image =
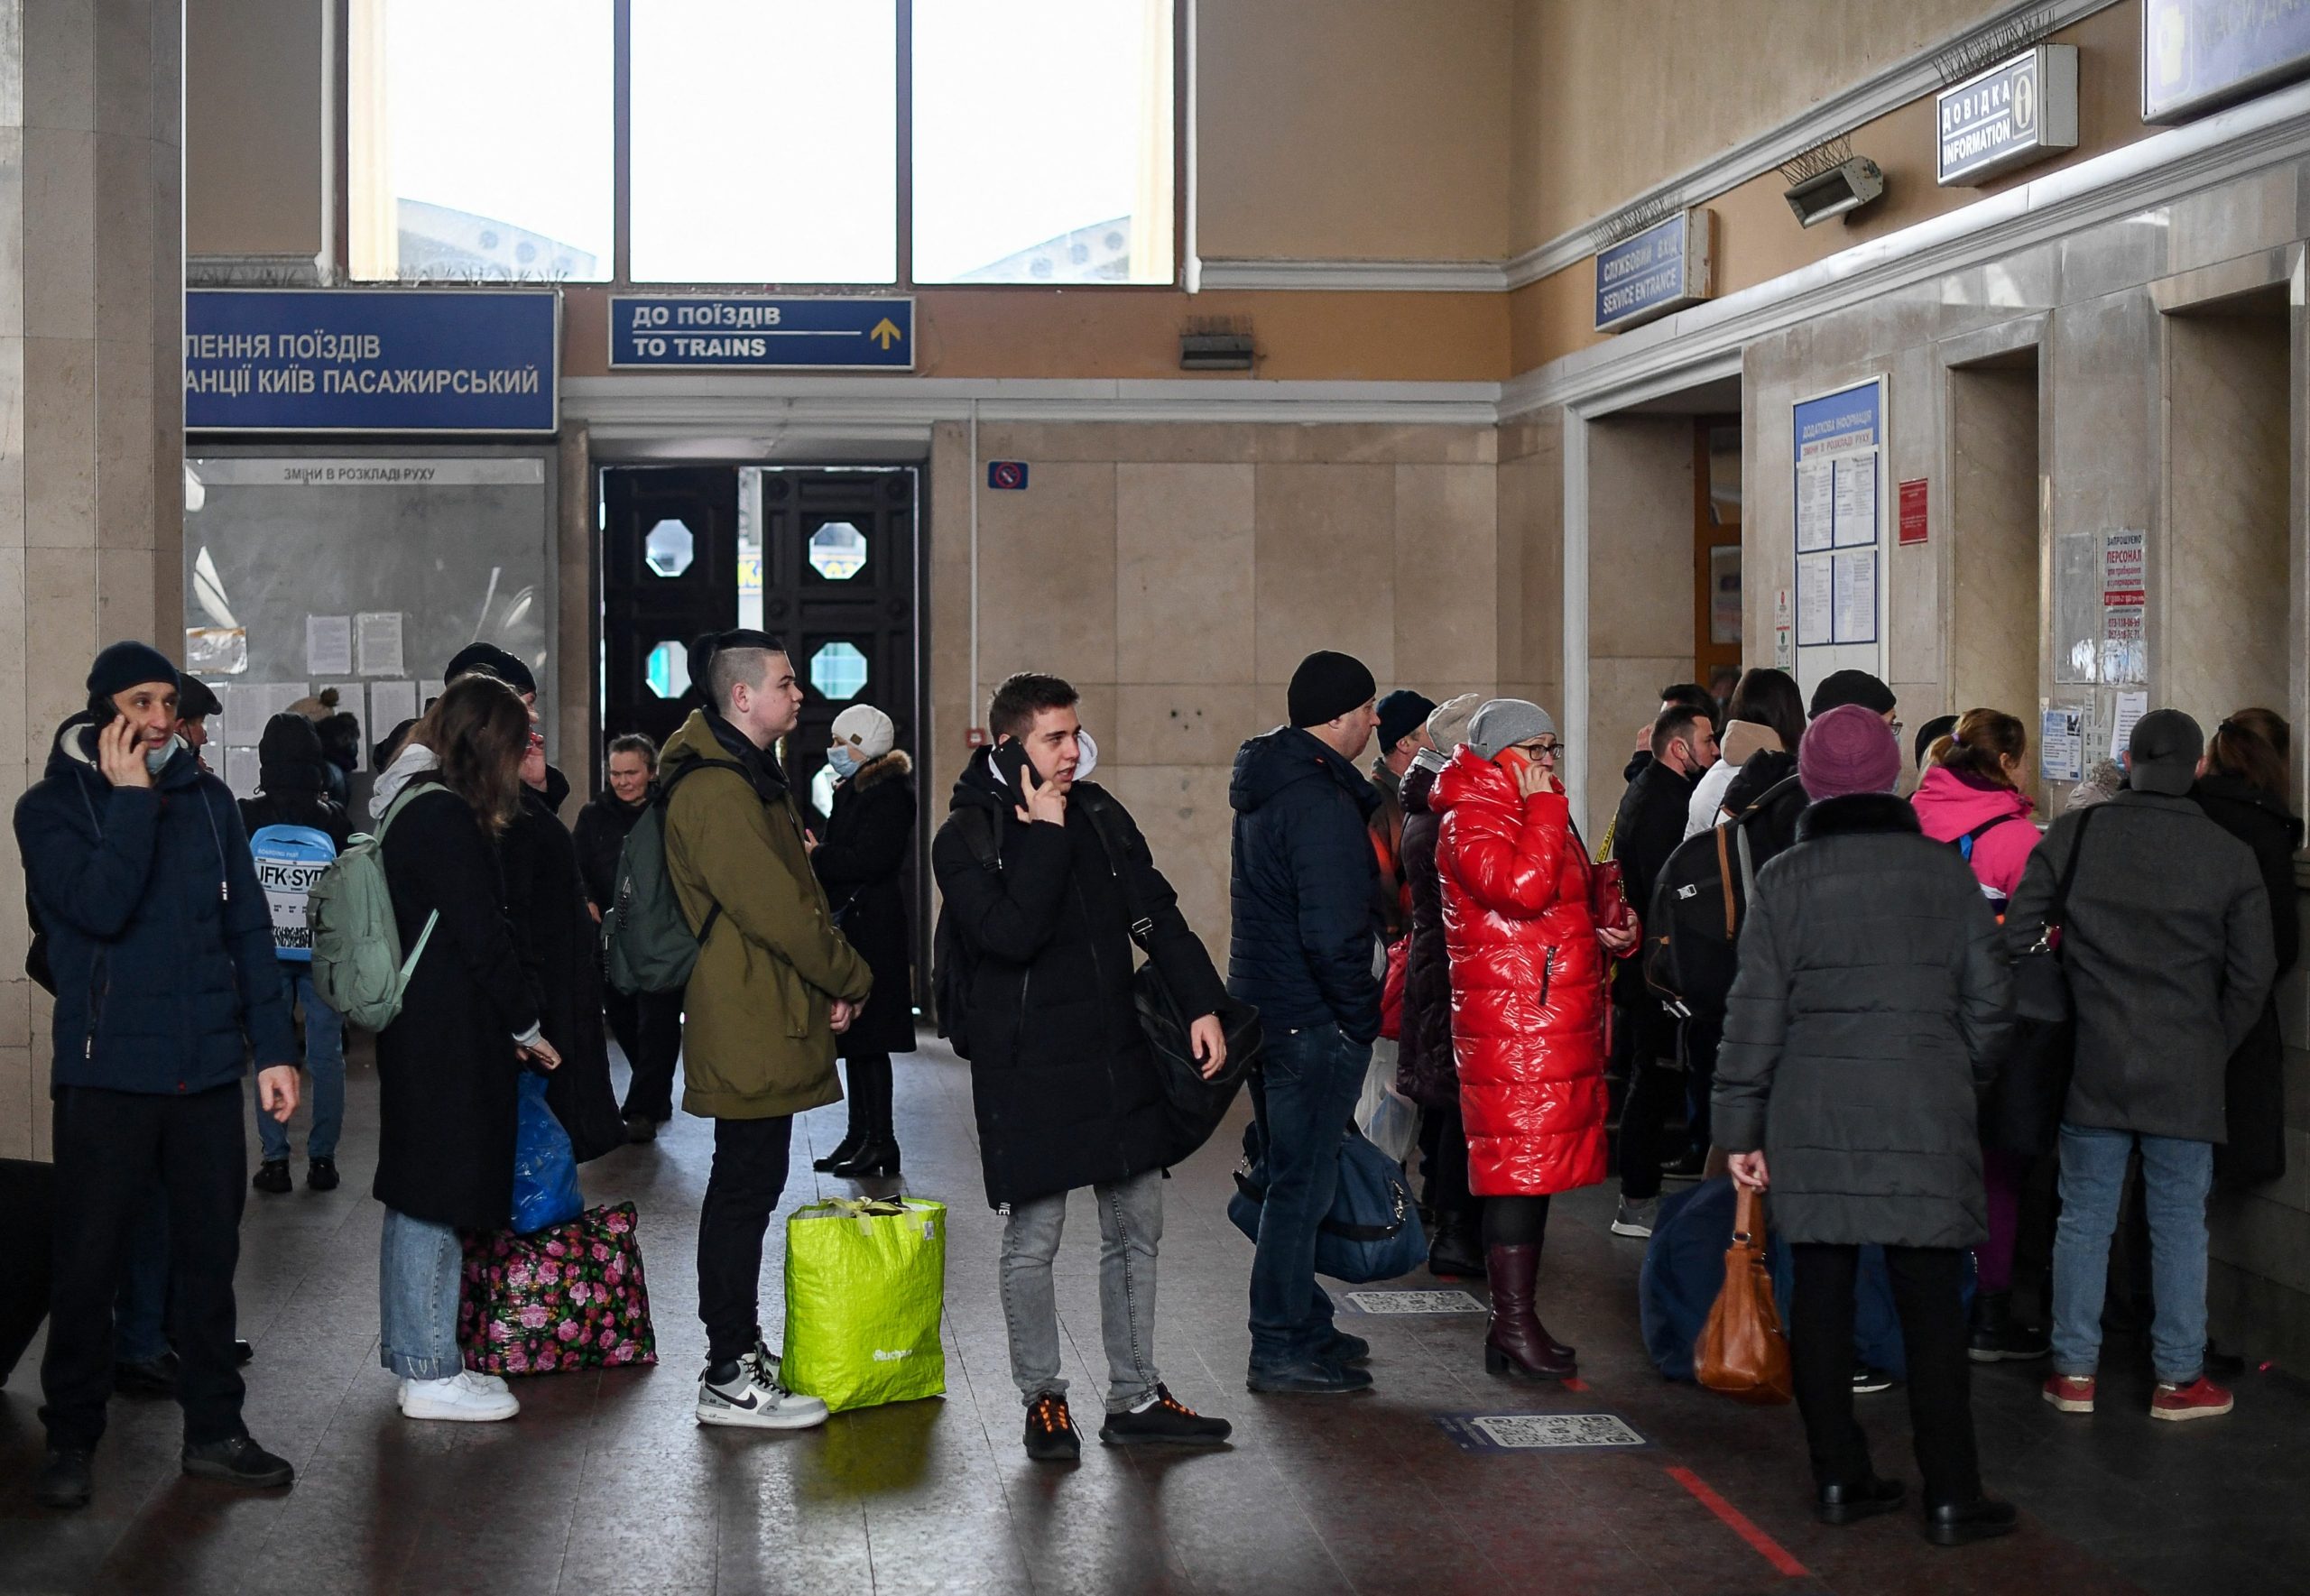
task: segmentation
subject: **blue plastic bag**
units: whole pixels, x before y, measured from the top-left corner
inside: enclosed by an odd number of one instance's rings
[[[524,1235],[578,1218],[584,1209],[571,1141],[548,1105],[544,1076],[524,1069],[519,1083],[520,1098],[514,1166],[511,1231]]]

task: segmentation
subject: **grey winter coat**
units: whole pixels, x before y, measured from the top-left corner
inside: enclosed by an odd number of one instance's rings
[[[2275,956],[2268,898],[2254,853],[2185,798],[2126,790],[2094,809],[2062,816],[2033,855],[2008,909],[2005,937],[2016,953],[2037,941],[2084,814],[2099,815],[2085,837],[2068,904],[2061,946],[2076,1020],[2074,1066],[2064,1121],[2085,1126],[2218,1143],[2226,1139],[2225,1082],[2228,1059],[2254,1025],[2275,976]]]
[[[1714,1091],[1714,1139],[1730,1152],[1767,1151],[1773,1227],[1789,1242],[1964,1248],[1984,1241],[1988,1229],[1976,1104],[2010,1028],[2010,978],[1992,912],[1957,851],[1923,837],[1910,807],[1887,794],[1827,799],[1806,809],[1793,846],[1760,872],[1741,936],[1739,971],[1730,994]]]

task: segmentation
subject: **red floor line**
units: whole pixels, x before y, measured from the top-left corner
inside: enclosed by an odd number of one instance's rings
[[[1809,1570],[1688,1469],[1672,1465],[1665,1471],[1785,1576],[1796,1578],[1809,1577]]]
[[[1591,1388],[1575,1376],[1566,1378],[1560,1382],[1564,1388],[1570,1391],[1584,1393]]]

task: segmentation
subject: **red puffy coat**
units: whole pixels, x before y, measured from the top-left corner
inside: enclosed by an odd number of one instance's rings
[[[1452,988],[1452,1032],[1469,1154],[1470,1188],[1478,1196],[1548,1195],[1601,1183],[1606,1171],[1605,961],[1589,908],[1591,866],[1560,793],[1519,798],[1516,782],[1505,770],[1463,745],[1434,785],[1429,806],[1443,814],[1437,845]]]

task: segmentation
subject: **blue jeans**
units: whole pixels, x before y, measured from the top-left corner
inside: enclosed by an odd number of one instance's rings
[[[317,998],[309,962],[280,960],[285,1000],[293,1009],[301,1002],[304,1012],[305,1067],[310,1082],[311,1114],[307,1148],[308,1159],[333,1159],[342,1125],[346,1075],[342,1018]],[[288,1129],[263,1110],[260,1102],[255,1115],[263,1161],[287,1161],[291,1152]]]
[[[457,1232],[448,1225],[420,1220],[386,1208],[381,1244],[381,1361],[398,1377],[420,1379],[446,1379],[459,1372],[464,1363],[456,1341],[463,1250]]]
[[[1335,1198],[1341,1137],[1355,1106],[1371,1057],[1371,1044],[1350,1042],[1335,1025],[1320,1025],[1270,1037],[1250,1086],[1267,1134],[1267,1189],[1250,1282],[1251,1363],[1255,1370],[1280,1368],[1320,1356],[1333,1336],[1333,1305],[1316,1282],[1314,1264],[1319,1226]]]
[[[2144,1206],[2152,1246],[2152,1285],[2156,1305],[2152,1335],[2153,1367],[2159,1381],[2186,1385],[2202,1374],[2207,1335],[2207,1202],[2212,1175],[2213,1144],[2064,1123],[2060,1134],[2060,1213],[2055,1247],[2053,1362],[2057,1374],[2091,1378],[2099,1360],[2110,1241],[2116,1227],[2130,1154],[2138,1141],[2142,1162]]]
[[[149,1362],[162,1358],[171,1350],[166,1334],[165,1315],[170,1274],[170,1229],[165,1185],[156,1178],[127,1243],[127,1252],[116,1300],[115,1357],[119,1361]]]

